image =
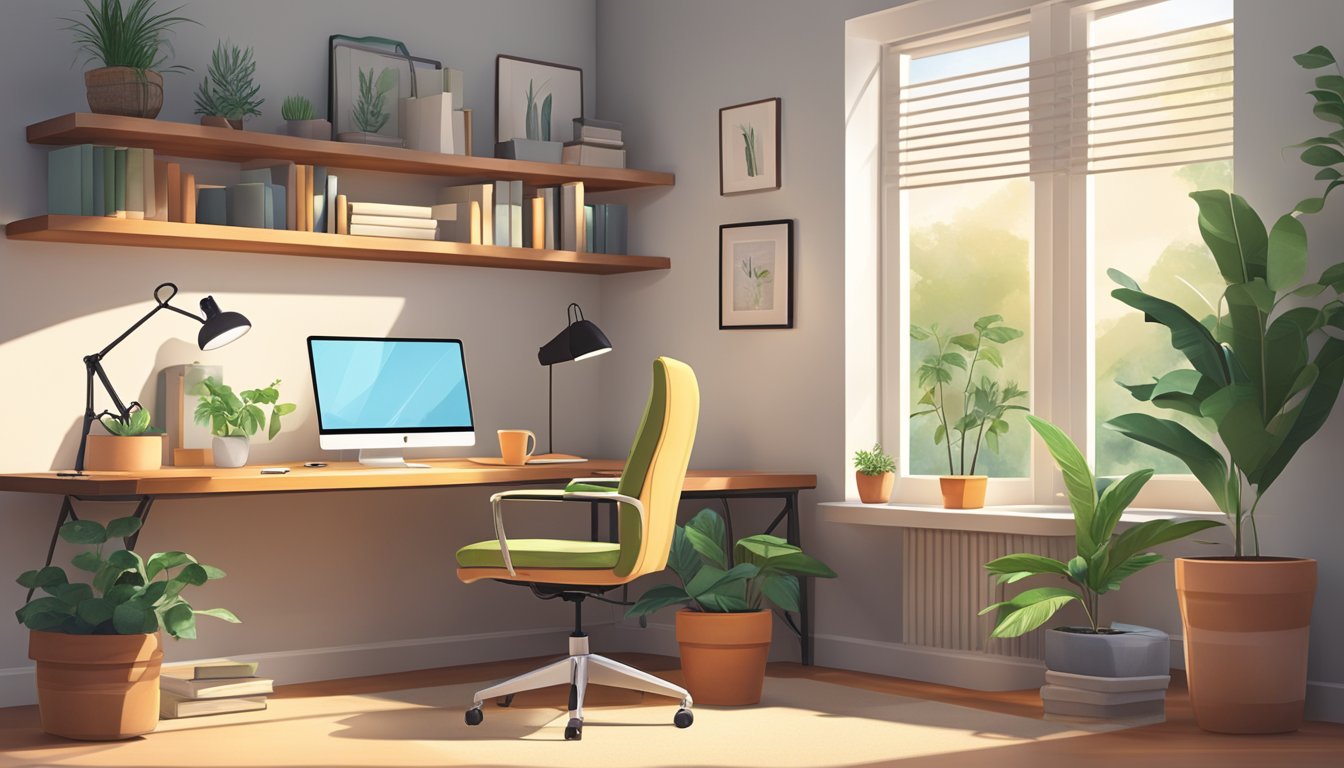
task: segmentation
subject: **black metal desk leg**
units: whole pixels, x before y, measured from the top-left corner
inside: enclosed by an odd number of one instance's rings
[[[54,557],[54,551],[58,540],[61,527],[69,520],[77,519],[74,512],[72,498],[68,495],[63,498],[55,527],[53,531],[43,568],[49,567]],[[36,588],[29,590],[25,599],[25,604],[31,600]]]
[[[800,576],[800,585],[799,608],[801,660],[803,665],[811,666],[813,662],[812,626],[809,594],[811,586],[811,579]],[[787,540],[793,545],[802,547],[799,510],[798,493],[795,489],[786,495],[787,515]]]
[[[146,496],[141,498],[137,506],[134,516],[141,521],[141,526],[134,534],[122,540],[126,550],[134,550],[139,537],[144,528],[151,508],[154,500],[153,496]]]

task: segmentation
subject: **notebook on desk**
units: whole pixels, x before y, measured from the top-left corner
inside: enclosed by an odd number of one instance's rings
[[[543,454],[529,457],[525,463],[531,465],[552,464],[585,463],[587,459],[577,456],[562,454]],[[517,466],[515,465],[506,465],[501,457],[472,457],[467,459],[473,463],[490,466]]]

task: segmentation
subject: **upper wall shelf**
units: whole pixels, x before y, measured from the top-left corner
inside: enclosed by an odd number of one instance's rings
[[[238,162],[267,158],[353,170],[490,179],[520,179],[531,185],[553,185],[571,181],[583,181],[587,190],[599,191],[675,185],[675,177],[672,173],[431,153],[398,148],[307,139],[245,130],[236,130],[149,119],[85,113],[71,113],[27,126],[28,143],[55,145],[93,143],[148,148],[169,156]]]

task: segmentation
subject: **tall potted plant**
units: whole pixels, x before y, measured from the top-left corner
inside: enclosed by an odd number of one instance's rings
[[[683,527],[675,528],[668,564],[681,583],[653,586],[627,612],[627,616],[643,616],[672,605],[686,606],[676,614],[676,632],[686,685],[696,703],[715,705],[748,705],[760,702],[772,630],[772,613],[764,608],[766,601],[783,610],[798,612],[801,589],[798,576],[830,578],[836,575],[829,567],[778,537],[763,534],[741,538],[729,553],[725,523],[713,510],[703,509]]]
[[[293,403],[279,403],[278,379],[265,388],[245,390],[236,395],[228,385],[208,376],[193,393],[201,398],[193,417],[197,423],[210,428],[213,436],[212,451],[216,466],[228,468],[240,467],[246,465],[250,449],[250,437],[256,434],[263,426],[267,426],[267,439],[273,439],[281,431],[281,418],[297,409]],[[269,419],[261,406],[272,406]]]
[[[127,549],[105,552],[109,540],[135,536],[142,523],[137,517],[113,519],[106,526],[91,520],[70,521],[59,529],[62,540],[87,547],[71,560],[75,568],[90,574],[88,582],[70,582],[65,570],[54,565],[21,573],[16,583],[30,590],[29,599],[16,613],[18,620],[30,630],[29,656],[36,662],[36,681],[42,728],[50,734],[81,740],[112,740],[129,738],[153,731],[159,720],[159,673],[163,654],[160,631],[176,639],[196,638],[196,616],[209,616],[238,624],[237,616],[223,608],[196,610],[183,595],[185,589],[224,577],[224,572],[179,551],[157,552],[146,559]],[[38,589],[46,596],[30,599]]]
[[[1010,411],[1028,409],[1014,401],[1025,400],[1027,393],[1011,381],[1002,384],[989,376],[974,377],[981,364],[997,369],[1003,368],[1001,346],[1022,337],[1022,331],[1004,325],[1002,315],[989,315],[975,321],[972,332],[957,335],[939,328],[937,322],[927,328],[911,325],[911,338],[917,342],[931,342],[933,349],[923,360],[916,372],[917,382],[922,394],[912,419],[928,416],[936,420],[934,443],[946,447],[948,474],[939,479],[945,509],[974,509],[983,507],[988,477],[976,474],[981,447],[986,444],[997,454],[1000,437],[1008,432],[1009,424],[1005,417]],[[957,383],[959,370],[964,383]]]
[[[1217,427],[1216,445],[1175,421],[1137,413],[1113,418],[1106,426],[1182,460],[1224,513],[1233,532],[1234,550],[1230,557],[1181,558],[1176,561],[1176,580],[1184,625],[1187,672],[1197,722],[1205,730],[1235,733],[1287,732],[1300,728],[1305,700],[1308,630],[1316,583],[1316,563],[1313,559],[1262,556],[1256,514],[1263,498],[1300,450],[1325,424],[1344,384],[1344,263],[1333,264],[1315,278],[1308,278],[1307,235],[1298,215],[1318,212],[1343,175],[1336,166],[1344,162],[1344,132],[1305,141],[1302,160],[1321,169],[1315,178],[1329,183],[1322,196],[1305,199],[1268,229],[1244,198],[1220,190],[1191,193],[1199,208],[1198,225],[1226,284],[1214,315],[1199,320],[1170,302],[1144,292],[1138,282],[1116,271],[1110,273],[1119,286],[1111,295],[1169,329],[1172,343],[1192,367],[1168,372],[1153,383],[1127,386],[1137,400],[1210,420]],[[1315,113],[1334,126],[1344,124],[1344,81],[1335,75],[1317,78]],[[1335,64],[1334,55],[1319,47],[1295,59],[1310,69]]]
[[[165,67],[165,51],[172,51],[165,34],[181,22],[197,23],[175,14],[185,6],[161,12],[157,10],[155,0],[132,0],[124,9],[121,0],[84,0],[85,12],[81,18],[65,19],[79,49],[89,60],[102,65],[84,72],[87,101],[93,113],[155,118],[163,105],[163,73],[188,69],[180,65]]]
[[[1149,690],[1154,701],[1163,701],[1167,679],[1151,689],[1140,689],[1133,683],[1116,687],[1108,679],[1168,676],[1169,672],[1169,637],[1164,633],[1139,626],[1111,624],[1101,619],[1100,597],[1119,588],[1123,580],[1163,559],[1150,549],[1221,524],[1211,520],[1152,520],[1137,524],[1117,536],[1114,532],[1125,510],[1153,475],[1153,469],[1136,471],[1098,492],[1098,484],[1081,451],[1064,432],[1052,424],[1028,414],[1027,420],[1041,437],[1061,471],[1075,522],[1076,555],[1066,563],[1049,557],[1027,553],[1000,557],[984,565],[1003,585],[1042,575],[1065,580],[1066,586],[1034,587],[983,609],[979,615],[996,612],[998,617],[990,637],[1017,637],[1045,625],[1065,604],[1080,603],[1089,624],[1051,628],[1045,638],[1046,669],[1068,676],[1069,687],[1088,692],[1078,697],[1063,693],[1052,700],[1050,684],[1042,692],[1047,714],[1123,713],[1127,705],[1144,703],[1135,696],[1142,690]]]

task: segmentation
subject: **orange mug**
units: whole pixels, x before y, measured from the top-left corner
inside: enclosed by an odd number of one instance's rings
[[[508,429],[502,429],[497,431],[503,463],[508,465],[523,466],[536,448],[536,437],[534,433],[528,430]]]

